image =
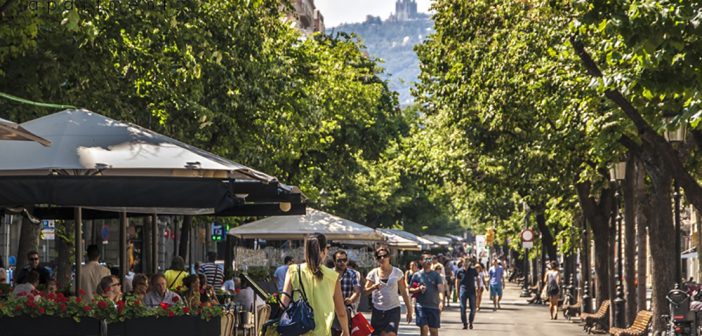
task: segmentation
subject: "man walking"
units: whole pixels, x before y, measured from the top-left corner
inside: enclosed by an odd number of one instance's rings
[[[277,287],[279,293],[283,291],[284,282],[285,278],[288,268],[293,262],[293,256],[284,256],[284,264],[278,267],[275,271],[273,277]]]
[[[215,263],[217,255],[216,252],[208,252],[207,254],[208,262],[203,264],[199,268],[199,272],[205,274],[207,280],[207,284],[201,284],[201,286],[209,285],[215,289],[215,291],[219,291],[223,284],[224,280],[224,270],[220,266]]]
[[[476,262],[471,258],[465,257],[463,260],[463,267],[456,272],[455,279],[455,287],[459,292],[460,314],[463,325],[463,329],[467,329],[469,326],[472,330],[476,310],[475,303],[476,298],[477,278],[478,274],[476,270],[473,266]],[[466,300],[469,304],[470,312],[468,323],[466,320]]]
[[[51,276],[50,275],[50,271],[46,268],[40,265],[40,261],[38,252],[34,251],[27,252],[28,263],[20,270],[15,278],[15,284],[21,284],[26,282],[30,272],[35,270],[39,275],[39,285],[46,285]]]
[[[343,250],[339,250],[334,253],[335,269],[340,275],[340,282],[342,294],[347,310],[352,307],[354,302],[360,297],[361,287],[355,272],[347,267],[348,259],[347,253]]]
[[[111,275],[110,270],[106,267],[99,264],[100,253],[97,245],[89,245],[87,248],[87,253],[88,261],[85,265],[81,266],[80,283],[81,289],[83,289],[85,293],[82,297],[83,300],[90,301],[97,289],[99,284],[103,278]]]
[[[501,309],[500,302],[502,298],[504,285],[504,270],[502,266],[502,262],[495,258],[494,258],[492,262],[492,266],[489,270],[489,276],[490,296],[493,303],[493,311]]]
[[[440,274],[432,269],[432,255],[429,253],[424,253],[421,258],[423,269],[412,276],[409,292],[416,295],[415,311],[416,317],[416,324],[420,329],[421,336],[438,336],[438,330],[440,327],[440,313],[444,307],[444,288]]]

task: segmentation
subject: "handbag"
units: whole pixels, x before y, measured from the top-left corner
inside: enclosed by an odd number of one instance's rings
[[[351,320],[351,336],[367,336],[371,335],[374,331],[374,329],[369,322],[362,313],[356,313]]]
[[[314,319],[313,309],[308,302],[301,277],[301,268],[299,263],[298,266],[298,279],[302,290],[293,290],[293,295],[295,291],[300,292],[300,297],[297,301],[292,301],[285,309],[281,317],[277,330],[281,336],[296,336],[304,334],[314,329],[316,325]]]

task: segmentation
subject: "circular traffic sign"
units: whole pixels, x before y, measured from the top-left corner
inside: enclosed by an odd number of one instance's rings
[[[522,242],[529,242],[533,241],[534,237],[534,232],[530,229],[524,229],[520,234],[520,235]]]

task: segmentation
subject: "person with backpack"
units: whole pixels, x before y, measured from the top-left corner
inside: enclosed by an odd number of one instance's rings
[[[550,264],[550,269],[545,273],[544,278],[544,283],[549,300],[549,308],[550,316],[552,320],[556,320],[558,313],[558,307],[559,295],[560,291],[559,284],[561,279],[557,261],[552,261]]]
[[[326,258],[329,247],[325,236],[320,233],[314,233],[305,237],[304,248],[305,263],[290,265],[286,274],[281,299],[282,306],[286,307],[290,304],[293,291],[300,293],[295,295],[294,300],[305,300],[313,312],[314,328],[303,333],[309,336],[330,336],[335,315],[339,322],[341,330],[341,336],[350,336],[347,313],[342,292],[339,274],[333,269],[327,267],[322,263]],[[282,335],[287,335],[281,329],[284,325],[282,320],[277,330]]]

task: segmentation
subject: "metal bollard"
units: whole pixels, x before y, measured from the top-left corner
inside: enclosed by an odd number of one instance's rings
[[[592,313],[592,298],[590,295],[589,291],[590,286],[588,281],[585,281],[584,284],[583,289],[583,293],[582,312],[585,313]]]

